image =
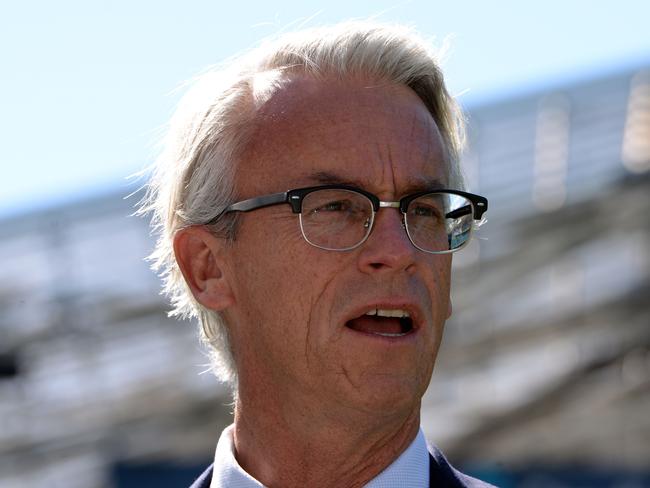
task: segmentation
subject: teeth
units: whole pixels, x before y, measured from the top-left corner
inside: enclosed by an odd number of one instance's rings
[[[400,318],[410,317],[410,315],[407,311],[400,309],[373,309],[364,315],[385,317]]]
[[[407,335],[406,333],[387,333],[375,332],[372,334],[387,337],[399,337]]]

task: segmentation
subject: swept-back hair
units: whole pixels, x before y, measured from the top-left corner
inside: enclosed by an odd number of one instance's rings
[[[445,87],[437,53],[425,40],[406,27],[356,21],[284,34],[230,61],[227,66],[211,70],[197,78],[181,102],[171,121],[139,212],[152,214],[152,225],[158,236],[156,247],[150,258],[163,280],[163,288],[173,304],[170,315],[186,318],[193,317],[199,320],[201,340],[209,346],[212,369],[216,376],[236,390],[237,376],[229,344],[227,329],[220,314],[206,308],[196,301],[181,274],[173,252],[173,236],[180,228],[206,223],[232,202],[236,164],[250,137],[258,107],[282,86],[281,79],[300,74],[320,79],[332,78],[342,80],[356,78],[406,85],[416,93],[430,112],[441,134],[448,159],[447,176],[450,187],[460,189],[464,186],[458,162],[463,141],[463,119],[458,106]],[[226,217],[214,225],[212,230],[230,241],[235,238],[236,218]]]

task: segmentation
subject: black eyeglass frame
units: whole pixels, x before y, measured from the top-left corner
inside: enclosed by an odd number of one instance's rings
[[[403,216],[407,214],[408,208],[412,201],[425,195],[436,193],[441,193],[457,195],[465,198],[471,202],[472,206],[473,219],[480,222],[488,208],[488,199],[482,196],[459,190],[442,188],[421,191],[407,195],[396,201],[383,201],[375,195],[367,191],[354,186],[347,185],[331,184],[294,189],[283,192],[270,194],[247,199],[231,204],[204,225],[213,225],[227,213],[236,212],[248,212],[262,208],[282,204],[290,204],[293,214],[302,214],[302,200],[310,193],[321,190],[345,190],[361,194],[370,200],[375,214],[381,208],[398,208]],[[407,229],[407,235],[415,247],[427,253],[438,254],[456,251],[464,246],[445,251],[431,251],[420,248],[412,240]],[[342,249],[335,249],[321,248],[330,250],[343,251],[353,249],[362,244],[369,235],[369,232],[365,239],[353,247]],[[308,243],[320,247],[312,243],[305,237]],[[454,212],[463,210],[462,206]],[[464,211],[461,215],[467,214]]]

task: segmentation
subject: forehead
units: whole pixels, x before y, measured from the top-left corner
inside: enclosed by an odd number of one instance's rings
[[[315,80],[311,78],[293,78],[285,81],[259,108],[251,141],[237,169],[237,184],[239,193],[252,194],[259,192],[283,191],[292,187],[305,186],[319,183],[319,175],[327,174],[347,183],[356,184],[375,192],[401,192],[411,187],[421,187],[431,180],[445,181],[446,171],[445,153],[438,128],[422,101],[410,88],[402,85],[356,81]]]

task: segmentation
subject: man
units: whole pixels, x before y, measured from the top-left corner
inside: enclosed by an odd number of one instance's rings
[[[231,487],[488,486],[453,469],[435,447],[428,451],[420,426],[420,403],[431,376],[445,321],[453,311],[449,300],[451,253],[465,245],[487,206],[485,198],[463,192],[458,162],[461,145],[461,115],[445,88],[436,60],[423,41],[405,29],[358,22],[286,35],[247,54],[227,68],[206,74],[186,97],[172,121],[166,144],[150,186],[145,209],[152,210],[161,234],[154,257],[177,315],[198,317],[204,341],[210,346],[215,373],[234,388],[234,424],[222,433],[213,464],[193,487]]]

